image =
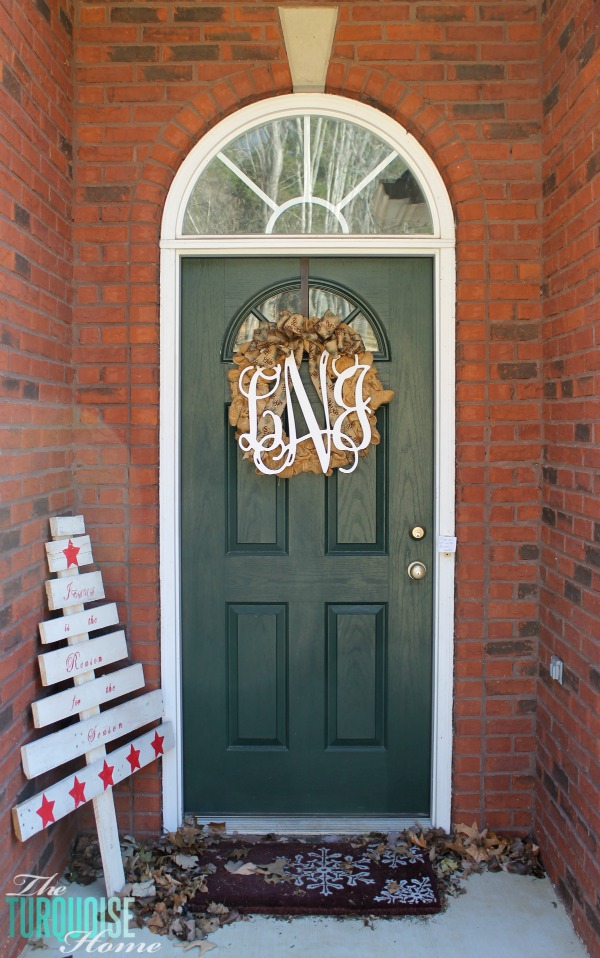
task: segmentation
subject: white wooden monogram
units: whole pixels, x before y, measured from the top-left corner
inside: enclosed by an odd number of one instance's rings
[[[260,474],[288,478],[302,472],[332,474],[336,468],[345,473],[352,473],[370,446],[380,442],[375,413],[381,404],[390,402],[394,392],[383,387],[373,362],[373,354],[366,350],[360,335],[329,310],[320,319],[283,310],[276,323],[260,321],[252,339],[238,346],[233,355],[234,368],[228,372],[232,397],[229,418],[244,458],[252,461]],[[305,354],[308,359],[308,371],[315,395],[309,398],[303,382],[301,368]],[[322,408],[321,423],[315,413],[315,400],[317,396]],[[297,425],[301,416],[306,424],[307,433]]]
[[[364,378],[371,366],[359,363],[357,355],[353,366],[338,372],[335,358],[331,362],[336,379],[333,391],[334,403],[344,411],[331,426],[327,396],[327,368],[330,357],[327,352],[322,352],[319,362],[319,377],[325,426],[321,428],[314,413],[293,354],[287,357],[282,367],[277,365],[271,374],[259,366],[250,366],[242,370],[239,380],[239,390],[248,400],[250,430],[239,437],[238,443],[243,453],[252,452],[255,467],[266,475],[277,475],[295,462],[298,446],[312,439],[324,474],[330,470],[332,447],[351,454],[353,460],[346,468],[340,467],[340,472],[351,473],[357,467],[360,451],[370,445],[372,437],[369,415],[373,413],[369,407],[370,397],[363,397]],[[274,395],[281,385],[283,377],[287,414],[287,443],[282,418],[269,408],[261,416],[271,418],[272,432],[261,438],[259,432],[258,403]],[[363,438],[357,443],[344,432],[344,424],[352,412],[358,416]],[[308,434],[297,435],[292,398],[294,392],[308,428]],[[343,397],[343,385],[354,377],[355,381],[354,403],[348,406]],[[263,460],[263,452],[270,452],[279,465],[271,469]],[[260,390],[261,383],[267,383],[267,391]]]

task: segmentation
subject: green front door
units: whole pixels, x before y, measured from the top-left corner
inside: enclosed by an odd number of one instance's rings
[[[203,816],[232,815],[427,816],[430,812],[433,597],[433,266],[431,258],[189,258],[182,261],[182,436],[181,542],[183,655],[183,735],[185,811]],[[305,292],[308,285],[314,302],[343,307],[377,339],[377,364],[383,385],[396,391],[391,403],[377,412],[381,441],[350,475],[298,475],[288,481],[257,474],[242,456],[227,421],[227,359],[241,323],[256,304],[257,311]],[[412,560],[422,560],[428,569],[425,579],[413,580],[406,571]],[[427,530],[417,541],[410,534],[415,525]]]

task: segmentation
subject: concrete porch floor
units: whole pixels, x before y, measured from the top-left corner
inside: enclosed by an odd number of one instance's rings
[[[445,912],[435,916],[418,918],[376,919],[372,927],[366,926],[361,918],[340,919],[319,917],[305,917],[286,919],[252,916],[221,928],[207,939],[215,946],[210,955],[237,958],[288,958],[422,958],[442,955],[447,958],[506,958],[525,955],[529,958],[587,958],[587,951],[576,935],[565,911],[549,881],[503,873],[470,876],[465,882],[466,894],[451,900]],[[183,944],[152,934],[145,928],[136,930],[134,941],[137,946],[160,943],[156,958],[182,958],[186,953]],[[85,949],[67,948],[56,939],[45,939],[43,950],[27,943],[20,958],[61,958],[68,955],[86,955]],[[66,895],[101,898],[104,894],[103,885],[98,882],[88,886],[70,885]],[[190,958],[201,955],[202,951],[194,946],[189,952]],[[112,954],[104,945],[100,953]],[[99,954],[97,944],[91,953]]]

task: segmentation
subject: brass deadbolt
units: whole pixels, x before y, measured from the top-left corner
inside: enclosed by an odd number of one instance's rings
[[[416,541],[420,540],[424,538],[426,534],[426,529],[419,525],[415,525],[410,531],[410,537]]]

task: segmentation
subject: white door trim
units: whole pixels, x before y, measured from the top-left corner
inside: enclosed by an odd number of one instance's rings
[[[162,684],[166,714],[176,728],[176,747],[163,758],[163,821],[165,829],[174,830],[181,824],[183,813],[183,781],[181,680],[180,557],[180,286],[181,258],[185,256],[344,255],[433,256],[435,269],[435,537],[454,534],[455,471],[455,248],[454,221],[450,199],[439,172],[420,144],[394,120],[361,102],[327,94],[294,94],[260,101],[238,111],[211,129],[189,153],[173,180],[164,208],[161,239],[160,357],[160,556]],[[186,203],[198,174],[226,142],[260,121],[308,110],[362,123],[400,152],[419,179],[433,214],[434,236],[214,236],[182,237],[181,228]],[[454,555],[435,552],[431,823],[437,827],[450,828],[451,797],[454,587]],[[289,829],[306,830],[315,818],[287,820]],[[344,828],[344,820],[328,818],[326,831]],[[375,820],[367,819],[363,826],[370,829]]]

